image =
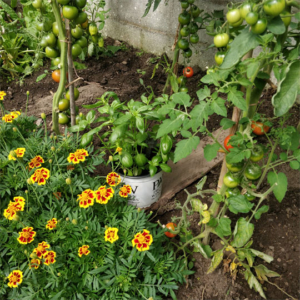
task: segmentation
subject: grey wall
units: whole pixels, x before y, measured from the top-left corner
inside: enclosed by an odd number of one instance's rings
[[[172,47],[175,37],[178,24],[178,16],[181,11],[180,1],[176,0],[169,0],[167,5],[162,1],[155,12],[150,11],[146,17],[142,18],[146,6],[147,0],[106,0],[107,3],[105,9],[110,9],[109,16],[104,27],[103,32],[104,36],[108,36],[128,43],[135,47],[154,54],[160,55],[166,52],[170,58],[173,56]],[[205,34],[205,29],[198,32],[200,39],[199,43],[196,45],[196,49],[192,47],[193,53],[199,50],[198,54],[192,56],[190,66],[199,65],[203,70],[207,66],[212,66],[214,63],[214,55],[215,49],[204,50],[213,42],[213,38]],[[221,10],[226,7],[227,1],[217,0],[196,0],[195,3],[201,9],[205,11]],[[180,55],[180,62],[183,63],[183,57]]]

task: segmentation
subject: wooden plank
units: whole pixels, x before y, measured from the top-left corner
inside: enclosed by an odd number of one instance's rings
[[[151,205],[150,210],[158,210],[158,208],[167,204],[168,200],[172,199],[176,194],[197,180],[202,177],[223,160],[224,156],[224,153],[218,153],[216,158],[209,162],[205,160],[204,155],[204,147],[208,144],[212,144],[214,143],[213,139],[209,137],[204,137],[200,142],[196,150],[192,152],[189,156],[175,164],[169,160],[168,164],[172,169],[172,173],[163,173],[163,185],[162,194],[159,200],[155,203]],[[224,130],[221,128],[213,132],[213,136],[218,137],[218,140],[222,145],[224,140],[229,133],[229,130]]]

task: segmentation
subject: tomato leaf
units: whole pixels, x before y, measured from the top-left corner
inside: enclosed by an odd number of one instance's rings
[[[203,121],[204,120],[208,120],[208,116],[210,115],[212,111],[211,112],[210,104],[204,101],[202,101],[202,102],[194,107],[190,114],[192,118],[192,123],[193,121],[192,127],[193,131],[196,131],[199,126],[202,125]]]
[[[209,144],[204,147],[204,156],[207,161],[211,161],[212,160],[217,156],[218,152],[219,148],[220,150],[220,145],[217,143],[215,143],[211,145]]]
[[[223,259],[223,249],[216,251],[214,254],[213,258],[211,262],[211,264],[207,272],[207,274],[209,274],[213,272],[218,266],[222,261]]]
[[[201,89],[196,92],[196,93],[198,97],[199,101],[201,101],[210,96],[210,90],[206,84],[204,88],[205,89]]]
[[[254,290],[258,292],[262,298],[266,299],[266,297],[263,290],[261,285],[255,276],[253,275],[249,267],[249,269],[246,269],[246,271],[244,273],[245,278],[248,283],[248,284],[251,289],[254,288]]]
[[[292,107],[295,102],[300,89],[299,90],[300,67],[300,61],[298,60],[290,64],[289,64],[287,72],[284,78],[279,82],[277,92],[272,98],[272,103],[274,107],[274,114],[278,117],[283,115],[288,112],[288,110]]]
[[[273,192],[277,200],[280,202],[284,199],[287,189],[287,178],[285,174],[281,172],[277,174],[273,172],[269,172],[267,178],[268,182],[271,186],[276,183],[278,184],[276,185],[273,191]]]
[[[237,123],[227,118],[223,118],[220,123],[220,124],[223,128],[225,130],[230,128]]]
[[[236,196],[232,196],[227,199],[229,203],[229,210],[234,213],[236,214],[239,212],[244,213],[248,213],[252,208],[254,204],[248,201],[244,195],[240,195]]]
[[[250,251],[256,256],[264,260],[269,263],[273,261],[273,257],[270,256],[264,253],[257,250],[253,249],[250,248]]]
[[[277,16],[269,21],[268,22],[268,27],[269,31],[273,33],[273,34],[280,35],[284,33],[286,29],[286,28],[280,16]]]
[[[246,101],[245,100],[243,96],[244,95],[243,92],[237,90],[237,87],[232,88],[232,86],[229,90],[228,97],[228,101],[232,102],[235,106],[242,110],[246,111],[247,109]]]
[[[157,134],[157,138],[159,138],[173,131],[175,131],[179,129],[179,128],[182,124],[185,118],[183,114],[179,114],[174,120],[168,119],[164,120],[162,124],[160,126]]]
[[[196,149],[200,141],[200,139],[198,136],[194,136],[187,139],[181,140],[181,141],[177,143],[175,151],[174,163],[175,163],[191,154],[192,151]]]
[[[228,218],[223,218],[225,217],[221,218],[218,225],[215,230],[216,234],[220,237],[222,238],[222,237],[231,235],[231,228],[230,223],[231,225],[231,220]]]
[[[234,232],[234,238],[231,244],[234,248],[235,247],[239,248],[244,246],[249,240],[252,237],[254,229],[254,224],[250,223],[244,218],[239,218],[236,224]]]
[[[187,93],[181,92],[177,93],[176,93],[171,96],[173,97],[171,97],[175,104],[176,103],[187,107],[191,105],[190,101],[190,97]]]
[[[193,252],[199,252],[203,257],[207,259],[211,257],[212,253],[212,250],[210,246],[209,245],[205,245],[199,242],[201,241],[197,240],[191,243],[194,247]]]
[[[263,205],[265,206],[260,207],[257,211],[254,216],[256,220],[260,219],[261,215],[262,214],[268,212],[269,208],[269,206],[267,205]]]
[[[227,117],[227,110],[225,106],[225,100],[221,98],[217,98],[216,100],[212,102],[211,107],[212,109],[215,113],[224,117]]]

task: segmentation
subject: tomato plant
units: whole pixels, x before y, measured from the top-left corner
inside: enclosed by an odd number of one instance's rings
[[[166,228],[170,230],[175,231],[175,229],[177,226],[177,224],[172,222],[166,224]],[[166,231],[165,234],[167,237],[172,238],[176,236],[178,234],[174,234],[168,231]]]
[[[189,78],[193,76],[194,72],[192,68],[190,67],[185,67],[183,70],[183,75],[187,78]]]

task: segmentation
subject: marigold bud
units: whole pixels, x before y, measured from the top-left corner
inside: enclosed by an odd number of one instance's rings
[[[16,157],[16,155],[15,151],[11,150],[13,151],[10,151],[10,155],[13,157]]]
[[[57,136],[54,136],[54,140],[58,139],[57,138]]]
[[[51,164],[53,162],[52,159],[49,159],[49,163]]]
[[[72,182],[70,178],[67,178],[66,180],[66,184],[70,185]]]
[[[28,97],[30,93],[30,92],[28,90],[26,93]]]
[[[24,253],[26,256],[28,252],[25,248]]]
[[[108,227],[106,224],[105,226],[106,230]]]
[[[57,274],[58,277],[62,275],[61,274],[60,272],[58,273]]]
[[[123,172],[126,176],[127,170],[126,169],[123,169]]]
[[[41,113],[41,117],[44,121],[46,118],[46,117],[45,113]]]
[[[64,141],[66,141],[66,138],[61,139]]]
[[[17,130],[17,128],[15,127],[13,127],[13,131],[16,132]]]
[[[69,221],[69,217],[68,218],[67,216],[66,221]]]
[[[25,190],[25,194],[28,194],[28,190]]]
[[[14,221],[19,221],[20,219],[20,217],[16,214],[15,214],[12,219]]]
[[[109,156],[109,161],[113,161],[113,156]]]
[[[88,230],[88,226],[85,226],[85,229]]]
[[[141,208],[137,208],[137,211],[140,212],[141,212]]]
[[[38,257],[36,253],[32,252],[30,255],[30,258],[34,259],[38,259]]]
[[[52,133],[50,136],[50,139],[54,138],[53,137]]]
[[[55,147],[52,146],[50,149],[52,150],[50,151],[55,151]]]
[[[31,178],[28,178],[27,180],[27,184],[31,185],[32,184],[34,183],[32,182]]]
[[[77,219],[73,219],[72,222],[72,224],[77,225]]]

